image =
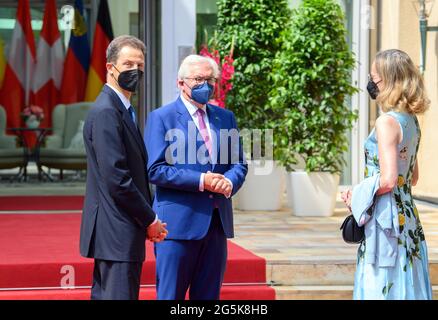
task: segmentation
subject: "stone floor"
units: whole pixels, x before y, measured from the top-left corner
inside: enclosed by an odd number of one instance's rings
[[[355,262],[357,246],[343,242],[339,228],[348,213],[339,198],[333,217],[300,217],[294,216],[289,208],[285,207],[280,211],[272,212],[263,212],[235,211],[235,230],[236,236],[234,241],[269,260],[274,260],[280,262],[312,262],[316,261],[320,263],[334,261]],[[429,249],[430,260],[438,263],[438,206],[427,204],[423,202],[416,201],[423,225]]]
[[[276,290],[278,299],[351,299],[356,257],[357,245],[350,245],[343,242],[339,228],[347,212],[338,194],[338,199],[334,215],[330,217],[297,217],[292,214],[290,209],[285,205],[282,210],[274,212],[252,212],[235,210],[235,237],[233,241],[267,260],[267,280]],[[34,177],[26,183],[0,181],[0,195],[77,194],[84,194],[85,188],[83,179],[76,179],[73,173],[62,182],[57,179],[53,182],[40,182]],[[438,206],[416,200],[428,245],[431,278],[434,289],[435,298],[438,298]]]
[[[16,176],[19,169],[3,170],[0,171],[0,196],[13,195],[83,195],[85,192],[85,179],[86,175],[85,171],[73,171],[65,170],[63,180],[60,180],[59,174],[59,170],[55,170],[49,171],[45,168],[44,170],[49,173],[53,180],[54,181],[38,180],[36,164],[31,163],[28,167],[28,177],[26,181],[17,181]]]
[[[249,212],[235,211],[235,232],[236,236],[233,241],[267,260],[267,280],[276,290],[278,299],[352,299],[352,293],[357,249],[357,245],[346,244],[342,239],[339,227],[348,213],[339,197],[333,217],[297,217],[292,214],[290,208],[284,207],[281,211],[273,212]],[[428,246],[431,280],[434,287],[434,296],[438,299],[438,206],[416,201],[423,226]]]

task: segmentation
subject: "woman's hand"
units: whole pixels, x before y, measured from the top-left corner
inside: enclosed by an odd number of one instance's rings
[[[342,192],[341,195],[341,199],[342,199],[349,210],[351,213],[351,204],[352,190],[350,189],[347,190]]]

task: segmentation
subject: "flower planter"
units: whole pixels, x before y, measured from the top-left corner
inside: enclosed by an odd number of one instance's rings
[[[336,203],[336,198],[340,177],[338,174],[333,174],[325,172],[314,172],[308,173],[305,171],[299,171],[295,172],[287,172],[287,192],[289,204],[293,214],[296,216],[329,216],[333,215],[334,210]]]
[[[235,209],[246,211],[275,211],[280,209],[281,207],[282,198],[285,187],[285,172],[284,168],[279,166],[273,161],[253,161],[248,164],[248,173],[242,187],[236,195],[235,200]]]

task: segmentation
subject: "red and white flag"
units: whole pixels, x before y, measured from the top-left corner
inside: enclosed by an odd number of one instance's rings
[[[53,124],[51,118],[53,109],[58,102],[59,91],[61,84],[64,59],[63,47],[60,33],[58,27],[56,4],[56,0],[46,0],[45,10],[42,29],[40,35],[37,51],[37,61],[33,79],[33,91],[34,95],[31,100],[33,105],[36,105],[42,108],[44,112],[44,119],[41,124],[42,127],[49,127]]]
[[[33,74],[35,65],[36,51],[35,43],[31,25],[29,0],[19,0],[17,11],[16,21],[11,43],[9,48],[8,63],[5,70],[4,81],[0,94],[0,104],[6,109],[7,117],[7,127],[19,127],[21,123],[20,113],[25,106],[29,105],[32,87]]]

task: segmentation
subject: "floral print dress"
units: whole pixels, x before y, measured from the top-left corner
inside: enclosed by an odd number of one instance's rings
[[[427,247],[417,208],[414,203],[411,192],[411,185],[414,168],[416,162],[421,134],[417,118],[409,113],[395,112],[391,111],[387,113],[398,121],[402,130],[403,140],[398,146],[398,185],[393,189],[399,215],[400,235],[398,241],[398,252],[395,267],[380,267],[376,264],[365,263],[366,243],[365,239],[359,246],[354,284],[353,300],[372,299],[386,299],[391,300],[416,299],[432,299],[432,290],[429,275]],[[365,172],[365,178],[372,176],[380,172],[377,139],[374,128],[365,142],[366,165]]]

